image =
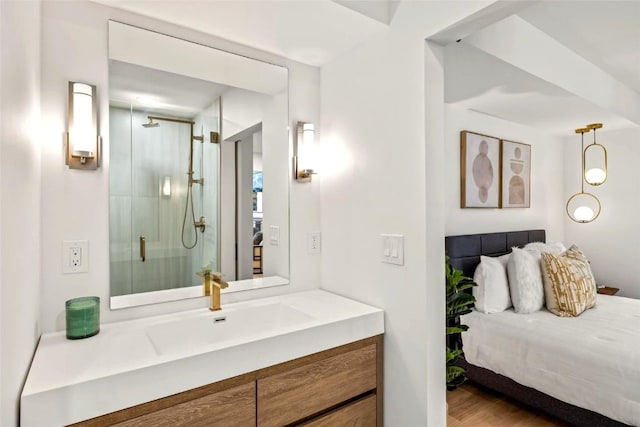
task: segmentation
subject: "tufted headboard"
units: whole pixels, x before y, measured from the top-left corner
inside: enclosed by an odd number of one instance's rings
[[[462,270],[464,275],[472,278],[475,270],[480,261],[480,255],[491,256],[499,256],[511,252],[512,247],[522,247],[528,243],[533,242],[546,242],[546,236],[545,230],[525,230],[523,231],[501,232],[478,234],[451,236],[445,237],[445,253],[449,256],[451,265],[456,268]]]

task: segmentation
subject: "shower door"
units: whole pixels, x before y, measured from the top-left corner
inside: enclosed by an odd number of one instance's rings
[[[178,117],[142,109],[131,109],[125,113],[124,109],[111,108],[112,123],[118,118],[117,124],[111,125],[111,151],[112,155],[111,174],[111,269],[112,295],[133,294],[198,285],[202,282],[195,274],[204,268],[218,271],[219,145],[211,140],[211,132],[218,132],[218,102],[193,117]],[[185,121],[157,120],[150,126],[149,115]],[[188,199],[190,162],[193,169],[191,190]],[[189,162],[193,126],[193,160]],[[196,229],[195,222],[202,225]]]

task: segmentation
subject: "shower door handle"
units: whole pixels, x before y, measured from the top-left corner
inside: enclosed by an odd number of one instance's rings
[[[142,234],[139,238],[140,246],[140,257],[142,262],[145,262],[146,256],[146,241],[144,236]]]

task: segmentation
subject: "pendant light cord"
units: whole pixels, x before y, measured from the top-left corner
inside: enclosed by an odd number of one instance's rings
[[[581,144],[582,148],[581,153],[582,164],[581,177],[581,193],[584,193],[584,182],[585,178],[584,175],[585,163],[584,142],[584,132],[581,132]]]

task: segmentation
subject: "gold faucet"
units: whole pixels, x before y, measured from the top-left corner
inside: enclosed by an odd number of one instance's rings
[[[225,289],[229,286],[228,283],[222,280],[222,274],[213,272],[209,269],[203,269],[203,271],[196,273],[198,276],[203,278],[203,292],[204,296],[210,296],[211,298],[209,310],[216,311],[221,310],[220,293],[221,289]]]

